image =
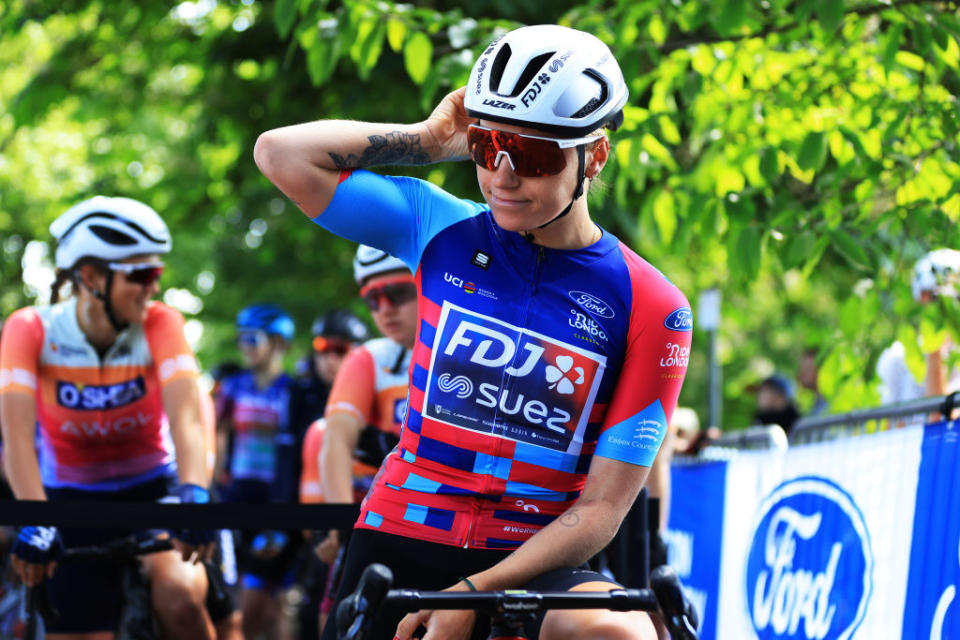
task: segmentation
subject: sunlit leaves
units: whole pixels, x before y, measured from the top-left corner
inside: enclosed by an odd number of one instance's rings
[[[417,84],[423,84],[429,72],[433,49],[432,43],[428,35],[419,31],[410,35],[404,46],[404,65],[412,80]]]

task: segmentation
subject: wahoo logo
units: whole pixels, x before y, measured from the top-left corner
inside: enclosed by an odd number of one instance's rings
[[[478,70],[477,80],[476,81],[475,94],[478,95],[481,93],[482,87],[482,80],[484,72],[487,66],[487,57],[484,57],[481,61]]]
[[[146,392],[144,379],[141,375],[135,379],[111,385],[96,385],[78,386],[73,383],[64,381],[57,381],[57,398],[58,404],[69,409],[85,411],[116,409],[130,404],[144,397]]]
[[[509,111],[515,110],[516,106],[514,104],[500,100],[484,99],[483,101],[483,105],[491,107],[498,109],[511,110]]]
[[[863,516],[849,494],[830,480],[817,477],[803,477],[780,484],[764,501],[747,561],[746,584],[747,601],[752,624],[759,638],[799,640],[847,640],[851,638],[864,617],[872,590],[873,555],[870,538]]]
[[[676,309],[670,313],[664,321],[664,325],[668,330],[684,332],[692,331],[693,325],[692,311],[689,307],[685,306]]]

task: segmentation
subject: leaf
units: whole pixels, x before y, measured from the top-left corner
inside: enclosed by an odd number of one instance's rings
[[[755,225],[746,225],[737,233],[735,246],[736,252],[736,260],[739,264],[741,272],[739,276],[747,281],[754,281],[759,273],[761,261],[761,237]]]
[[[387,21],[387,37],[388,43],[391,49],[396,52],[400,52],[403,46],[407,31],[406,23],[402,20],[395,18],[389,18]]]
[[[818,171],[822,167],[825,161],[827,148],[826,137],[823,132],[810,132],[805,137],[797,157],[797,163],[801,169]]]
[[[805,263],[813,254],[816,244],[816,238],[814,234],[810,232],[801,232],[790,235],[787,240],[786,245],[781,255],[781,261],[785,268],[793,268]]]
[[[280,36],[285,39],[289,34],[297,15],[297,0],[277,0],[274,9],[274,21]]]
[[[713,21],[714,26],[722,35],[733,35],[737,33],[743,25],[746,15],[746,0],[726,0],[720,9],[719,14]]]
[[[433,46],[429,36],[419,31],[411,34],[404,47],[404,62],[407,73],[416,84],[422,85],[425,81],[431,65]]]
[[[855,239],[843,230],[838,228],[831,231],[830,235],[831,241],[835,249],[853,266],[868,269],[870,268],[870,261],[866,252]]]
[[[883,47],[881,59],[885,70],[890,71],[894,64],[897,52],[900,47],[902,35],[904,28],[904,24],[896,24],[890,29]]]
[[[833,35],[839,25],[842,23],[844,14],[844,0],[820,0],[817,9],[817,17],[823,30],[828,34],[828,39]]]
[[[919,53],[926,55],[930,54],[932,43],[932,35],[930,26],[925,22],[921,20],[913,24],[912,29],[914,42]]]
[[[653,213],[660,235],[661,239],[664,243],[669,245],[673,240],[677,227],[676,201],[670,190],[666,189],[662,189],[656,196],[653,205]]]
[[[763,152],[760,159],[760,169],[761,173],[768,183],[773,184],[780,177],[779,158],[779,150],[773,147],[766,147]]]

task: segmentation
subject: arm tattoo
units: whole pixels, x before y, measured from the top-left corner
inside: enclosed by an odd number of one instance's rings
[[[561,524],[568,527],[573,527],[577,526],[580,522],[580,517],[576,511],[569,511],[559,518],[560,525]]]
[[[374,135],[367,137],[371,144],[359,156],[351,153],[345,156],[333,153],[329,154],[336,167],[341,170],[381,165],[422,165],[431,163],[430,155],[424,151],[418,134],[409,134],[398,130],[384,135]]]

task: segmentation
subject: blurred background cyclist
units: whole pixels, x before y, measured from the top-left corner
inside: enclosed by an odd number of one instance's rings
[[[217,480],[224,501],[238,503],[289,502],[296,491],[296,479],[289,478],[290,469],[278,462],[296,446],[296,439],[290,428],[288,413],[292,377],[284,371],[284,357],[294,336],[295,327],[292,317],[281,308],[271,304],[256,304],[240,310],[236,319],[237,343],[246,369],[225,378],[219,385],[216,400],[219,446]],[[244,636],[251,640],[255,638],[285,638],[289,636],[288,621],[283,613],[283,595],[294,582],[294,568],[299,546],[299,534],[276,531],[245,531],[240,532],[237,552],[242,587],[241,604]]]
[[[17,499],[52,500],[156,501],[174,492],[182,502],[209,503],[198,367],[183,332],[184,318],[176,311],[151,299],[158,293],[163,264],[161,257],[171,250],[171,236],[161,217],[148,205],[128,198],[96,196],[71,207],[49,226],[58,243],[56,254],[57,275],[48,306],[22,308],[10,316],[0,343],[0,408],[6,469]],[[26,585],[40,584],[46,576],[50,600],[61,616],[47,625],[48,638],[112,638],[120,605],[120,570],[107,562],[81,561],[55,566],[61,547],[99,544],[126,532],[32,526],[22,528],[13,548],[13,565]],[[214,631],[204,607],[207,583],[203,567],[183,560],[211,555],[213,531],[175,531],[180,552],[155,553],[142,560],[151,581],[152,600],[161,634],[168,638],[210,638]],[[69,282],[73,295],[60,302],[60,288]],[[37,424],[42,438],[40,460],[34,447]]]
[[[319,469],[319,457],[325,425],[323,415],[331,386],[347,354],[358,344],[370,338],[370,331],[360,318],[348,310],[336,309],[319,316],[312,325],[312,343],[307,375],[297,380],[291,396],[291,422],[296,425],[307,423],[301,452],[300,501],[306,504],[323,503]],[[319,637],[320,604],[324,594],[330,564],[319,558],[312,545],[306,545],[302,557],[301,583],[304,597],[298,612],[300,640],[313,640]],[[336,541],[330,540],[320,555],[329,560],[336,554]],[[326,540],[328,531],[307,532],[313,544]]]

